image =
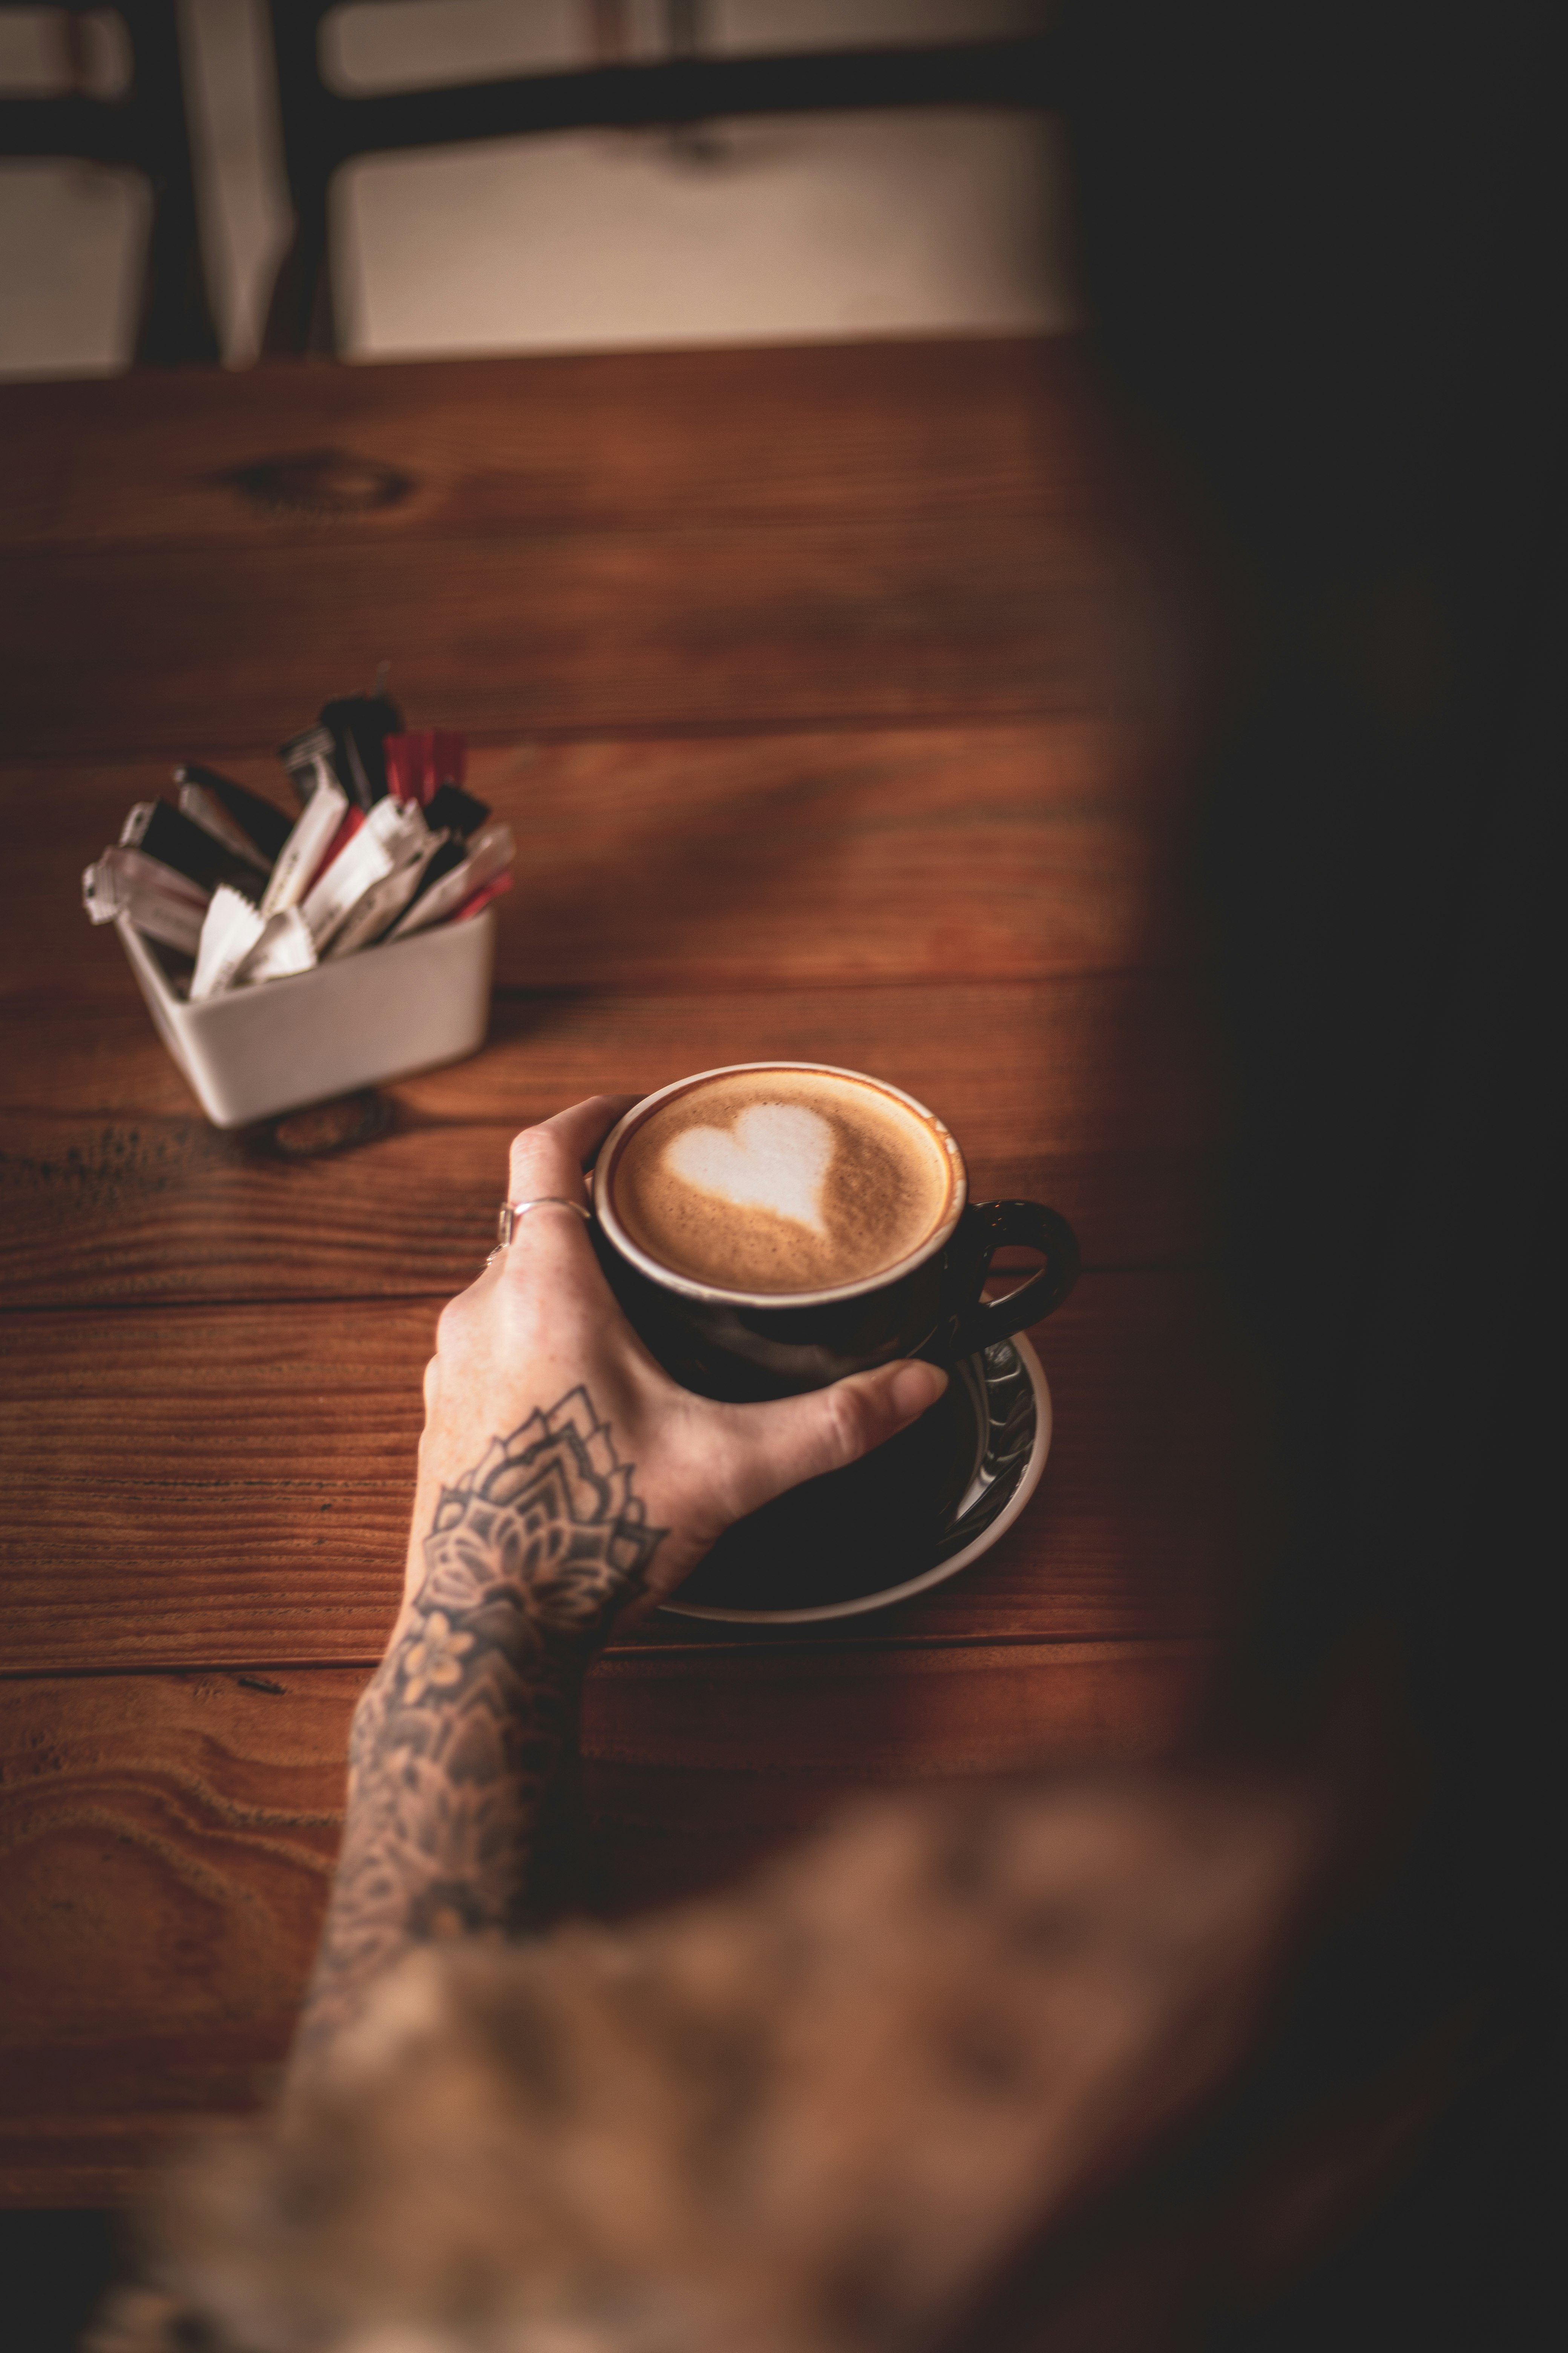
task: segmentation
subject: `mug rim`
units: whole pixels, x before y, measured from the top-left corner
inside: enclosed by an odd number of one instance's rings
[[[845,1067],[781,1057],[721,1066],[676,1080],[639,1099],[616,1124],[598,1152],[592,1176],[593,1213],[616,1249],[652,1282],[698,1302],[749,1309],[793,1312],[827,1305],[889,1288],[917,1270],[951,1240],[968,1202],[967,1169],[957,1140],[938,1114],[904,1090],[872,1074]],[[633,1240],[616,1214],[610,1198],[611,1174],[626,1140],[662,1103],[709,1081],[746,1072],[771,1071],[822,1074],[868,1085],[908,1107],[936,1133],[948,1153],[953,1184],[952,1196],[941,1224],[916,1250],[872,1275],[850,1282],[809,1291],[754,1292],[704,1282],[667,1267]]]

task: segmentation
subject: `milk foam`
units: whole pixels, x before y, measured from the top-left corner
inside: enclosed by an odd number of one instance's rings
[[[610,1180],[613,1206],[629,1240],[663,1269],[719,1289],[780,1298],[862,1282],[905,1261],[939,1230],[949,1214],[962,1167],[940,1125],[868,1079],[784,1065],[724,1071],[675,1092],[636,1126],[619,1150]]]
[[[661,1156],[664,1167],[688,1185],[740,1208],[758,1208],[792,1220],[825,1239],[827,1231],[821,1214],[823,1186],[835,1155],[835,1137],[828,1121],[803,1104],[759,1103],[742,1110],[729,1131],[707,1126],[687,1128],[673,1139]]]

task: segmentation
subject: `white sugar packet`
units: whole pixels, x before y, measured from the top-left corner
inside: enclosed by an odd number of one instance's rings
[[[329,730],[319,723],[308,729],[281,747],[280,755],[302,805],[307,805],[321,791],[343,792],[332,763],[333,739]]]
[[[323,781],[309,800],[279,853],[261,902],[261,913],[266,918],[300,902],[349,807],[347,797],[334,785]]]
[[[444,831],[432,832],[419,821],[418,839],[411,831],[403,860],[364,893],[334,937],[327,953],[330,961],[350,953],[380,937],[407,905],[429,860],[447,837]]]
[[[162,863],[129,848],[117,845],[106,849],[82,874],[82,901],[92,923],[100,925],[124,914],[146,935],[192,956],[195,955],[211,896],[201,887]]]
[[[419,810],[388,797],[374,804],[362,826],[302,901],[302,911],[321,955],[370,890],[403,867],[431,839]]]
[[[419,897],[389,935],[394,942],[440,922],[452,913],[479,888],[512,863],[517,850],[510,827],[500,819],[489,821],[473,836],[468,858]]]
[[[203,924],[189,995],[191,1003],[203,1002],[227,987],[241,962],[258,941],[264,927],[264,918],[253,904],[227,884],[220,884],[215,892]]]
[[[253,947],[244,956],[230,978],[234,987],[300,975],[315,967],[317,957],[314,944],[301,910],[290,907],[268,919]]]

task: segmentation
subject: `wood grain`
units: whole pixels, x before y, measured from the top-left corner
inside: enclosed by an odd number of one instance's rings
[[[0,623],[11,756],[258,754],[391,656],[397,691],[417,723],[463,725],[482,735],[984,718],[1039,712],[1168,716],[1188,709],[1206,634],[1189,540],[1165,515],[1152,470],[1093,388],[1091,367],[1068,343],[531,360],[399,369],[280,370],[228,377],[0,390],[0,505],[13,554],[0,562]],[[241,478],[268,459],[327,445],[384,470],[389,499],[363,512],[323,515],[247,497]]]
[[[11,1683],[0,1694],[0,1908],[7,1924],[0,1966],[0,2194],[9,2202],[112,2202],[130,2193],[151,2158],[200,2116],[248,2111],[266,2094],[287,2047],[319,1925],[340,1831],[347,1717],[362,1676],[331,1672],[292,1681],[288,1696],[210,1675]]]
[[[458,536],[507,536],[543,525],[556,529],[959,511],[1092,512],[1100,530],[1115,499],[1146,530],[1147,506],[1130,498],[1128,437],[1113,433],[1084,346],[1061,337],[470,361],[385,366],[273,365],[249,374],[137,374],[110,381],[0,386],[0,515],[12,547],[205,543],[232,548]],[[365,512],[331,515],[257,501],[233,477],[259,460],[335,447],[405,478],[404,494]]]
[[[584,1754],[600,1769],[595,1786],[607,1791],[616,1767],[712,1773],[715,1794],[730,1772],[854,1784],[1143,1760],[1171,1753],[1191,1737],[1208,1693],[1215,1649],[1206,1637],[1121,1641],[951,1645],[921,1648],[770,1644],[735,1654],[700,1715],[683,1704],[681,1690],[692,1670],[684,1655],[666,1649],[610,1653],[590,1678],[584,1719]],[[636,1808],[636,1785],[628,1779],[617,1802]]]
[[[341,1829],[347,1718],[363,1675],[333,1672],[290,1679],[289,1695],[215,1674],[24,1682],[4,1687],[0,1853],[8,1933],[0,2029],[5,2058],[3,2108],[72,2106],[79,2113],[206,2105],[249,2104],[256,2061],[276,2055],[310,1957]],[[52,2058],[55,2042],[78,2043],[125,2051],[124,2074],[93,2077],[79,2058]],[[179,2063],[175,2035],[198,2046]],[[162,2045],[166,2065],[149,2069],[149,2053]]]
[[[225,1134],[205,1124],[137,999],[119,1009],[15,1006],[7,1057],[10,1107],[0,1111],[0,1294],[10,1306],[170,1299],[447,1294],[469,1282],[489,1244],[513,1132],[598,1090],[647,1091],[694,1070],[773,1055],[872,1070],[938,1108],[964,1145],[975,1198],[1047,1198],[1074,1223],[1092,1265],[1191,1264],[1207,1247],[1212,1163],[1222,1128],[1200,990],[1165,975],[1098,974],[1032,985],[653,997],[505,997],[494,1006],[489,1047],[474,1060],[322,1110]]]
[[[0,1606],[0,1655],[10,1671],[374,1658],[390,1624],[405,1545],[423,1366],[432,1344],[435,1304],[361,1303],[351,1315],[326,1304],[16,1315],[7,1320],[8,1360],[3,1412],[5,1588]],[[1089,1275],[1039,1338],[1058,1407],[1057,1437],[1044,1484],[1022,1520],[976,1567],[918,1602],[865,1621],[862,1640],[1050,1641],[1205,1634],[1219,1624],[1247,1541],[1237,1453],[1251,1442],[1243,1376],[1212,1281],[1196,1274]],[[657,1620],[645,1639],[705,1650],[679,1620]]]
[[[1204,1738],[1217,1680],[1221,1647],[1210,1638],[993,1645],[801,1645],[773,1639],[749,1650],[727,1649],[699,1688],[692,1681],[693,1661],[681,1651],[613,1651],[589,1677],[584,1711],[584,1900],[609,1916],[722,1885],[818,1820],[848,1792],[869,1786],[998,1772],[1068,1772],[1174,1759]]]
[[[326,694],[353,691],[390,655],[406,709],[423,723],[510,738],[527,729],[572,733],[977,719],[1142,708],[1156,717],[1173,697],[1173,644],[1180,617],[1163,610],[1153,584],[1101,544],[1029,515],[780,523],[758,532],[695,526],[658,536],[629,533],[421,542],[417,564],[389,564],[380,545],[258,546],[243,557],[205,546],[30,554],[0,564],[0,677],[13,757],[155,754],[170,759],[262,750],[305,723]]]
[[[25,1679],[0,1692],[0,2197],[12,2203],[114,2202],[132,2193],[148,2163],[195,2122],[247,2113],[267,2095],[286,2052],[321,1918],[341,1824],[348,1718],[363,1673],[321,1670]],[[612,1658],[591,1677],[584,1715],[584,1890],[592,1909],[611,1915],[717,1884],[817,1820],[849,1788],[889,1778],[1152,1759],[1180,1748],[1200,1714],[1212,1659],[1205,1644],[1148,1641],[906,1653],[836,1652],[807,1664],[799,1653],[752,1653],[728,1661],[720,1706],[694,1717],[679,1657]]]
[[[0,388],[0,644],[8,720],[0,810],[14,852],[0,965],[0,1245],[5,1581],[0,1609],[0,2200],[111,2201],[190,2122],[248,2110],[284,2053],[336,1849],[347,1714],[393,1612],[436,1303],[478,1267],[514,1128],[585,1093],[772,1054],[873,1070],[935,1105],[964,1141],[976,1192],[1052,1198],[1078,1225],[1095,1270],[1038,1337],[1058,1409],[1052,1461],[1025,1517],[980,1565],[913,1605],[816,1637],[655,1620],[600,1664],[586,1696],[584,1858],[591,1902],[608,1912],[710,1884],[774,1847],[863,1780],[1163,1756],[1189,1737],[1259,1539],[1259,1394],[1203,1258],[1225,1117],[1182,862],[1212,604],[1168,495],[1070,340],[266,370]],[[388,657],[411,724],[464,726],[477,744],[471,781],[519,833],[489,1046],[469,1063],[228,1136],[208,1129],[153,1035],[116,942],[79,915],[79,870],[179,759],[209,759],[287,800],[271,747]],[[327,450],[359,470],[370,503],[333,513],[262,480],[268,461]]]
[[[1024,980],[1066,972],[1165,967],[1193,956],[1193,923],[1180,893],[1179,759],[1169,740],[1146,729],[1108,721],[973,727],[481,747],[472,759],[471,787],[511,824],[520,846],[513,890],[500,904],[497,981],[510,989],[783,988],[956,978]],[[115,943],[93,938],[80,906],[80,871],[119,830],[132,803],[173,791],[168,764],[143,762],[107,767],[0,770],[0,818],[29,887],[16,895],[0,954],[0,988],[26,993],[121,994]],[[291,807],[276,760],[233,763],[243,780]],[[279,702],[272,724],[279,736],[314,715],[317,691],[295,708]],[[202,758],[211,747],[193,733],[184,755]]]

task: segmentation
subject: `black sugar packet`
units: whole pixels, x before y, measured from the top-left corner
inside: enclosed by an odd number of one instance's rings
[[[333,741],[332,765],[352,802],[367,810],[387,794],[384,738],[403,732],[404,721],[398,707],[385,695],[332,698],[321,707],[318,723],[328,730]]]
[[[466,843],[452,837],[441,844],[428,860],[407,906],[400,912],[397,921],[401,921],[434,885],[464,862],[468,853]]]
[[[399,708],[384,695],[335,698],[323,704],[316,723],[281,745],[279,754],[303,806],[315,788],[318,758],[324,763],[353,806],[367,811],[387,794],[384,749],[385,736],[404,730]]]
[[[273,803],[218,772],[196,764],[185,763],[174,770],[174,782],[196,785],[210,793],[270,865],[275,862],[292,828],[293,821]]]
[[[254,868],[234,856],[183,812],[161,799],[146,806],[146,816],[126,825],[121,841],[176,871],[209,892],[226,884],[255,906],[266,883]]]
[[[425,807],[423,814],[431,831],[444,831],[467,839],[487,821],[491,813],[489,807],[455,785],[448,783],[440,786]]]

